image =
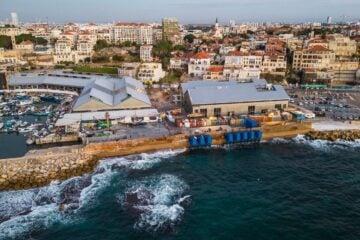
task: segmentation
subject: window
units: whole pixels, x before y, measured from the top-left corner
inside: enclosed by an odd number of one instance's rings
[[[229,112],[228,111],[228,116],[234,116],[235,114],[235,112],[233,111]]]
[[[221,108],[214,108],[214,116],[221,116]]]
[[[280,110],[282,109],[281,104],[276,104],[275,107],[275,109]]]
[[[207,117],[207,109],[200,109],[200,113],[205,117]]]
[[[248,106],[248,114],[254,114],[255,112],[255,106]]]
[[[283,104],[283,109],[286,109],[287,107],[287,105],[285,104]]]
[[[194,112],[196,113],[199,113],[199,110],[197,109],[196,108]]]

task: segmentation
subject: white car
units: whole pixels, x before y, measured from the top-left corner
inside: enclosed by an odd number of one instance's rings
[[[303,115],[305,115],[305,118],[309,119],[313,119],[317,116],[313,113],[311,112],[307,112]]]

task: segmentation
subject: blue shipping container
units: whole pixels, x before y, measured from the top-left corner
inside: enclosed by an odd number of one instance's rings
[[[197,140],[198,140],[198,144],[201,146],[205,146],[206,145],[205,142],[205,138],[202,134],[201,136],[199,136]]]
[[[256,139],[257,141],[261,141],[262,139],[262,132],[258,130],[257,132],[256,130]]]
[[[248,119],[245,119],[245,128],[254,128],[258,126],[258,123],[254,120],[250,118],[246,118]]]
[[[205,141],[206,145],[212,145],[212,136],[208,135],[205,135]]]
[[[235,133],[235,142],[241,142],[241,133],[239,132],[237,133]]]
[[[249,130],[248,135],[250,141],[254,141],[255,139],[255,132],[254,131],[250,131]]]
[[[226,133],[225,135],[226,143],[228,144],[232,144],[234,142],[233,135],[232,133]]]
[[[242,142],[246,142],[248,139],[248,133],[246,132],[242,132],[241,135]]]
[[[190,147],[194,147],[198,146],[197,138],[195,137],[190,137],[189,140]]]

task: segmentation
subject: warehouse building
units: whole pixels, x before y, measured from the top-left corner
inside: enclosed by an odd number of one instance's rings
[[[64,115],[62,119],[58,119],[56,126],[76,126],[84,121],[115,120],[126,123],[139,121],[148,122],[157,122],[159,118],[159,114],[157,110],[153,108],[144,86],[141,82],[130,77],[114,78],[108,76],[89,74],[82,74],[71,72],[66,72],[57,71],[49,73],[38,73],[20,74],[12,75],[8,80],[9,89],[42,91],[47,90],[70,91],[80,93],[72,109],[72,112]]]
[[[147,95],[142,83],[129,77],[125,77],[121,79],[98,79],[85,86],[73,108],[73,112],[88,112],[105,111],[118,110],[141,109],[151,108],[151,102]]]
[[[203,81],[192,81],[181,84],[181,90],[183,97],[183,105],[187,113],[201,115],[205,117],[216,116],[227,116],[247,114],[265,113],[275,109],[285,109],[288,107],[289,97],[282,86],[269,84],[264,80],[253,80],[241,83],[234,81]]]

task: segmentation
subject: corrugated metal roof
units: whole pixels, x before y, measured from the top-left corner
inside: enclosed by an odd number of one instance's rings
[[[149,105],[150,107],[151,103],[145,91],[143,86],[139,81],[129,78],[119,79],[121,80],[106,78],[108,79],[102,79],[96,80],[90,84],[85,87],[74,107],[75,110],[88,101],[92,98],[95,98],[100,101],[110,106],[115,106],[119,104],[130,96]]]
[[[245,83],[224,82],[217,82],[220,84],[216,84],[212,81],[209,85],[207,80],[195,83],[190,86],[186,86],[187,91],[189,95],[190,100],[193,105],[220,104],[246,102],[269,101],[285,100],[289,100],[289,97],[282,86],[278,85],[272,85],[270,90],[266,89],[266,80],[255,80],[251,82]]]

